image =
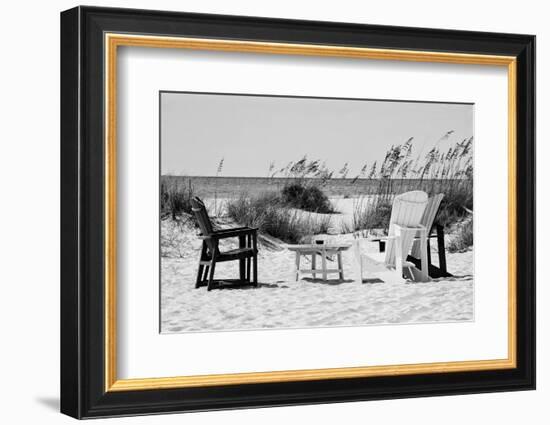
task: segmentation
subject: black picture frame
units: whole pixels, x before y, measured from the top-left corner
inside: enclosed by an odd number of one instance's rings
[[[321,403],[535,389],[535,36],[527,35],[397,27],[154,11],[92,7],[78,7],[61,12],[61,412],[76,418],[83,418]],[[105,216],[104,177],[105,173],[104,126],[104,36],[106,32],[142,34],[358,47],[514,56],[517,62],[517,167],[516,171],[517,237],[517,367],[510,369],[355,378],[129,391],[105,392],[105,287]]]

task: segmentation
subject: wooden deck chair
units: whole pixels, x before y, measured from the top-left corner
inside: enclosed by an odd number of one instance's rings
[[[385,252],[363,254],[361,248],[362,243],[370,240],[361,238],[353,242],[357,268],[356,272],[359,279],[362,283],[363,272],[368,271],[380,276],[385,276],[384,280],[390,280],[394,282],[404,282],[403,273],[404,267],[412,279],[424,281],[428,280],[427,267],[427,253],[426,248],[427,231],[425,227],[421,225],[421,220],[428,202],[428,195],[422,191],[412,191],[397,195],[394,199],[390,218],[387,238],[384,238],[386,245]],[[421,245],[421,270],[417,269],[413,263],[405,261],[410,250],[416,237]],[[379,241],[373,239],[369,241]]]
[[[428,268],[428,273],[430,277],[435,278],[453,276],[447,271],[446,264],[446,257],[444,235],[443,226],[438,224],[435,220],[445,194],[438,194],[429,198],[425,211],[421,220],[421,224],[426,227],[428,234],[427,244]],[[415,240],[412,247],[411,254],[407,257],[407,261],[412,261],[418,268],[420,265],[421,249],[419,240]],[[431,263],[431,254],[430,239],[437,238],[438,254],[439,263],[437,267]],[[433,231],[435,228],[435,234]]]
[[[197,196],[191,199],[192,208],[198,223],[202,234],[198,237],[203,240],[195,287],[207,286],[209,292],[214,286],[214,275],[216,263],[228,261],[239,261],[239,270],[240,276],[239,280],[223,280],[226,282],[236,282],[241,285],[246,284],[251,284],[257,287],[257,229],[253,228],[245,227],[218,230],[214,230],[204,204]],[[239,238],[239,248],[234,249],[222,252],[219,249],[219,240],[232,237]],[[253,278],[251,283],[250,275],[251,261],[253,269]]]

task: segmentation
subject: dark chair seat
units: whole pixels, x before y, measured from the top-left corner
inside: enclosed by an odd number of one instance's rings
[[[238,248],[221,252],[220,251],[216,257],[216,262],[230,261],[239,259],[244,258],[252,258],[255,254],[255,249],[246,247],[244,248]],[[210,257],[207,261],[211,261]]]

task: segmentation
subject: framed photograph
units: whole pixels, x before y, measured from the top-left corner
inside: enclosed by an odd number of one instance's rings
[[[106,8],[78,7],[61,13],[61,258],[61,412],[81,418],[535,389],[535,36]]]

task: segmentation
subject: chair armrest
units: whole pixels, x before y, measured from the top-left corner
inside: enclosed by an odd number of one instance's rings
[[[426,231],[426,227],[421,225],[415,226],[403,226],[395,224],[394,225],[395,229],[400,229],[398,230],[402,233],[411,232]],[[369,242],[385,242],[391,240],[396,239],[397,235],[390,235],[388,236],[379,237],[373,238],[367,238],[363,239]],[[420,237],[415,237],[416,240]]]
[[[217,231],[212,233],[211,237],[213,238],[220,239],[232,237],[245,236],[251,234],[253,235],[257,233],[258,229],[256,228],[244,227],[240,227],[242,228],[226,229]]]
[[[428,239],[433,239],[438,237],[437,234],[435,234],[431,233],[433,234],[429,234],[425,237]],[[418,236],[416,236],[412,239],[416,241],[422,239]]]
[[[396,238],[396,236],[382,236],[384,237],[371,238],[367,238],[363,239],[366,240],[368,242],[384,242],[390,240],[392,240]]]
[[[402,233],[409,232],[414,232],[423,231],[427,233],[427,231],[426,227],[422,225],[414,226],[403,226],[396,224],[394,224],[395,229],[399,229]]]
[[[218,233],[230,231],[241,230],[245,229],[249,229],[249,227],[245,226],[241,226],[243,227],[227,228],[215,228],[213,231],[213,233]]]

